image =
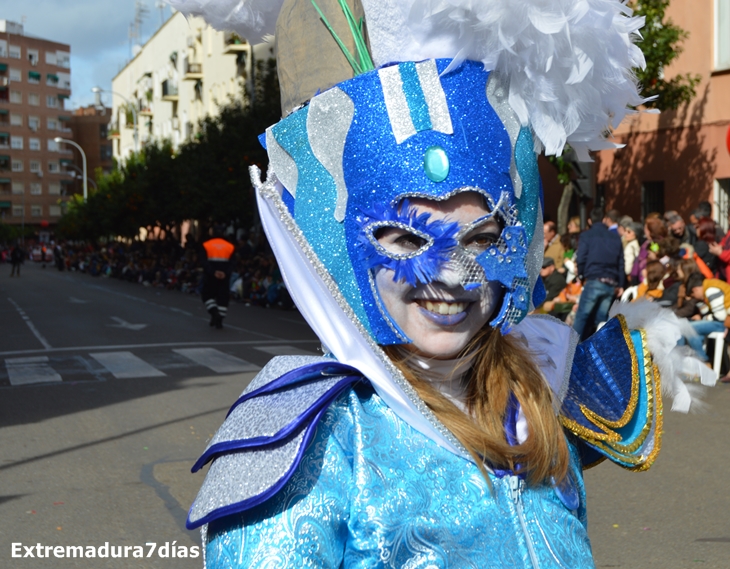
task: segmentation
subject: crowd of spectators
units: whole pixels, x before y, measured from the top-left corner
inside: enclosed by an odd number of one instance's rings
[[[546,302],[537,310],[554,315],[572,326],[584,338],[592,332],[607,318],[609,305],[617,298],[627,301],[646,299],[670,309],[679,317],[688,319],[697,336],[686,338],[702,360],[709,361],[704,349],[704,341],[711,332],[727,333],[730,323],[730,237],[712,218],[711,204],[702,201],[686,220],[678,212],[650,213],[639,223],[615,210],[605,213],[597,208],[592,212],[586,229],[581,231],[579,218],[571,219],[564,234],[559,236],[555,222],[545,222],[545,258],[541,274],[546,293]],[[730,374],[720,380],[730,383]]]
[[[156,287],[199,295],[202,287],[203,264],[205,255],[200,243],[189,234],[183,247],[174,239],[151,239],[126,243],[119,241],[98,245],[64,242],[49,244],[47,248],[47,261],[57,269],[85,273],[95,277],[114,278],[149,287]],[[231,298],[246,304],[270,307],[292,308],[293,304],[285,287],[275,259],[263,237],[257,237],[253,231],[248,238],[230,239],[236,247],[232,260],[233,268],[231,278]],[[10,254],[14,247],[0,249],[0,260],[10,262]],[[35,247],[31,244],[23,250],[23,256],[28,259]]]

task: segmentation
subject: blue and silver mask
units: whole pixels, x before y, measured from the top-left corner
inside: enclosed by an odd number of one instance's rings
[[[543,252],[541,187],[531,131],[522,127],[507,101],[507,90],[498,75],[484,71],[482,64],[468,61],[442,76],[451,60],[428,60],[397,64],[362,74],[314,97],[310,103],[267,130],[265,139],[273,171],[285,188],[281,197],[288,223],[298,231],[318,261],[317,267],[337,289],[332,292],[375,342],[382,345],[406,343],[410,341],[384,308],[374,282],[374,273],[380,266],[394,270],[395,278],[415,286],[435,281],[447,266],[457,274],[458,284],[469,290],[497,281],[505,288],[502,302],[490,324],[504,331],[519,321],[545,296],[538,276]],[[460,245],[460,237],[471,229],[443,220],[431,220],[428,214],[418,214],[408,205],[411,198],[443,200],[465,191],[480,193],[503,230],[497,240],[477,255]],[[382,227],[396,227],[416,234],[424,245],[409,254],[393,254],[379,244],[375,234]]]

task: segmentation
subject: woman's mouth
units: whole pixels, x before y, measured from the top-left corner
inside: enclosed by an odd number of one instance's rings
[[[417,299],[417,303],[423,315],[430,320],[435,323],[442,326],[451,326],[461,323],[468,315],[467,310],[471,303],[467,302],[452,302]]]

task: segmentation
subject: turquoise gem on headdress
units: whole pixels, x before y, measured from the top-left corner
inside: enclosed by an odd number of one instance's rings
[[[444,149],[439,146],[431,146],[426,151],[424,159],[424,167],[427,177],[434,182],[441,182],[445,180],[449,173],[450,167],[450,163],[447,155]]]

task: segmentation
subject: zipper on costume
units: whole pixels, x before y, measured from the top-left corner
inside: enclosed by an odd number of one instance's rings
[[[525,519],[522,498],[522,494],[524,487],[524,481],[517,476],[509,476],[510,492],[521,527],[526,541],[529,554],[533,569],[539,569],[540,567],[534,548],[532,540],[528,531],[527,524]]]

